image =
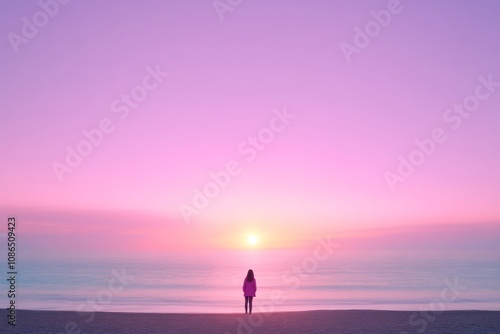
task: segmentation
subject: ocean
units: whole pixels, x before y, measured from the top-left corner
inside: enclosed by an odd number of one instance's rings
[[[340,309],[429,310],[500,310],[500,253],[488,251],[454,252],[340,251],[316,253],[309,251],[230,250],[224,251],[153,254],[147,253],[122,254],[66,253],[18,254],[16,301],[17,309],[44,310],[101,311],[199,313],[243,312],[242,284],[248,269],[254,270],[258,288],[253,310],[260,311],[327,310]],[[4,279],[0,284],[0,300],[2,305],[7,306],[8,281]],[[6,269],[6,260],[4,255],[0,263]]]

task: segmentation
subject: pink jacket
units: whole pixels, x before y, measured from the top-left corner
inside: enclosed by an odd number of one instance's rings
[[[255,297],[257,289],[256,282],[255,278],[252,282],[248,282],[245,277],[245,279],[243,284],[243,288],[244,296],[250,296]]]

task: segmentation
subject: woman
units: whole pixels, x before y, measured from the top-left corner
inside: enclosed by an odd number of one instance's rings
[[[249,269],[248,272],[243,284],[243,289],[245,300],[245,313],[247,313],[248,307],[249,304],[249,312],[251,315],[252,311],[252,305],[253,297],[255,297],[256,292],[257,288],[256,283],[256,279],[255,281],[253,270]]]

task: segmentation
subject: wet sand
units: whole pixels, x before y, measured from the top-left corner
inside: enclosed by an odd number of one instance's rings
[[[387,311],[353,310],[287,312],[243,314],[174,314],[97,312],[93,314],[80,314],[70,311],[36,311],[18,310],[16,328],[7,325],[6,310],[3,308],[0,327],[2,333],[81,333],[215,333],[221,334],[246,333],[271,333],[275,334],[314,333],[320,334],[343,333],[422,333],[487,334],[500,333],[500,311],[448,311],[437,314],[433,313],[420,313],[408,311]]]

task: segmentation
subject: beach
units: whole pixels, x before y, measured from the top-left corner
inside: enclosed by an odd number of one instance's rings
[[[2,317],[2,332],[13,333],[69,333],[73,334],[92,333],[215,333],[221,334],[246,333],[281,333],[285,334],[306,333],[328,334],[333,333],[448,333],[460,334],[500,333],[500,311],[447,311],[440,313],[429,312],[424,314],[408,311],[337,310],[329,311],[311,311],[289,312],[242,314],[227,314],[135,313],[101,312],[81,314],[67,311],[40,311],[18,310],[16,327],[6,325],[5,308]]]

